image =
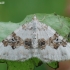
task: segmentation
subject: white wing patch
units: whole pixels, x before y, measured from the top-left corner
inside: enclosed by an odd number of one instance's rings
[[[35,57],[39,58],[40,59],[45,62],[53,61],[57,61],[68,60],[70,59],[70,53],[69,55],[70,47],[70,43],[66,42],[63,38],[63,37],[59,35],[56,31],[49,26],[46,26],[48,25],[42,23],[37,20],[36,16],[35,15],[32,21],[28,23],[23,25],[13,32],[13,33],[0,43],[0,59],[13,60],[17,60],[24,61],[30,58]]]

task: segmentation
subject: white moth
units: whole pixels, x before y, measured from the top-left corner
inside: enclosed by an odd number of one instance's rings
[[[43,62],[56,61],[69,60],[70,58],[70,43],[66,42],[63,38],[63,37],[59,35],[56,31],[49,26],[46,26],[48,25],[42,23],[37,20],[36,16],[34,16],[32,20],[32,21],[27,24],[25,24],[21,26],[16,30],[9,36],[4,40],[0,43],[0,59],[13,60],[13,61],[17,60],[24,61],[30,58],[35,57],[36,57],[43,61]]]

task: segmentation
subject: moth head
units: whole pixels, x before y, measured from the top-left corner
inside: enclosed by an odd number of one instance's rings
[[[37,20],[35,13],[33,19],[33,20]]]

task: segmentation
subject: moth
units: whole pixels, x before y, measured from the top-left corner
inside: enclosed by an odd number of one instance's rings
[[[29,59],[33,57],[37,57],[38,58],[42,61],[45,62],[56,61],[69,60],[70,58],[70,43],[68,42],[61,36],[52,28],[49,26],[45,24],[40,22],[36,17],[35,15],[30,23],[29,21],[27,24],[24,24],[14,31],[14,32],[1,42],[0,43],[0,59],[10,60],[15,61],[15,60],[24,61]]]

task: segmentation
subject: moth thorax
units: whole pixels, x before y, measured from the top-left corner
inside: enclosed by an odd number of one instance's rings
[[[37,25],[35,21],[33,24],[33,48],[36,48],[38,44],[36,43],[38,43],[37,40],[38,42],[37,38],[38,40],[37,35]]]
[[[35,20],[33,23],[33,31],[37,31],[37,22]]]
[[[33,38],[32,46],[33,44],[33,48],[37,48],[38,46],[38,41],[34,39]]]
[[[33,32],[32,42],[33,48],[37,48],[38,46],[38,41],[37,32]]]

